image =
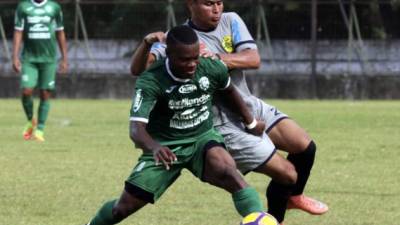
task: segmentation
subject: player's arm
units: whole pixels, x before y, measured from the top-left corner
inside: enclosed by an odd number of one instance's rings
[[[153,63],[156,59],[154,55],[150,53],[151,47],[155,42],[165,42],[165,40],[166,36],[164,32],[155,32],[149,34],[145,36],[135,51],[132,60],[130,68],[132,76],[138,76]]]
[[[64,28],[63,15],[61,7],[58,4],[57,12],[55,17],[56,29],[56,36],[61,55],[61,60],[59,66],[59,72],[63,74],[65,74],[66,73],[68,68],[67,49],[66,37],[65,35]]]
[[[65,74],[67,72],[68,66],[67,47],[66,39],[64,30],[60,30],[56,32],[57,39],[61,55],[60,70],[59,68],[60,72],[61,73]]]
[[[265,122],[256,120],[250,112],[246,104],[235,87],[230,83],[228,87],[222,90],[221,89],[222,95],[226,101],[224,101],[229,108],[230,108],[232,112],[237,112],[238,114],[242,119],[248,131],[253,134],[258,135],[262,135],[265,130]]]
[[[19,58],[19,54],[22,42],[23,36],[24,27],[25,23],[25,19],[23,11],[20,5],[18,5],[18,6],[15,13],[15,17],[14,21],[15,21],[14,27],[13,46],[12,57],[13,69],[16,73],[20,73],[21,71],[21,63]]]
[[[136,82],[136,88],[135,95],[130,112],[130,132],[129,132],[131,140],[136,144],[136,146],[142,149],[144,153],[148,153],[152,154],[156,163],[160,162],[163,163],[167,170],[169,166],[176,158],[176,157],[169,148],[165,147],[160,144],[154,139],[151,136],[147,131],[146,127],[149,120],[150,114],[156,104],[158,98],[159,92],[158,86],[156,85],[152,75],[142,75]]]
[[[130,139],[134,142],[136,146],[142,149],[144,153],[148,153],[152,154],[157,165],[160,162],[165,166],[168,171],[170,166],[175,160],[176,162],[176,157],[174,153],[167,147],[161,145],[150,136],[146,129],[146,123],[138,121],[130,121]]]
[[[21,63],[19,58],[19,54],[21,46],[23,34],[23,32],[24,31],[15,29],[13,39],[13,51],[12,56],[13,70],[17,73],[19,74],[21,70]]]
[[[260,67],[260,60],[261,62],[260,56],[257,49],[246,49],[244,50],[236,53],[222,54],[218,54],[217,58],[218,57],[226,64],[229,69],[256,69]]]

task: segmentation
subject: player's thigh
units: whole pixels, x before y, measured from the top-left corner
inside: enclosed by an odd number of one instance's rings
[[[34,63],[27,62],[23,62],[22,64],[21,75],[20,87],[23,89],[32,89],[36,87],[38,82],[39,69],[37,65]]]
[[[272,105],[266,103],[259,99],[258,100],[258,104],[256,108],[256,117],[259,119],[263,120],[266,124],[266,131],[267,133],[277,124],[282,120],[288,118],[288,115],[282,112],[276,107]]]
[[[54,90],[55,88],[56,79],[55,81],[56,76],[57,64],[55,63],[40,63],[39,70],[39,74],[38,85],[39,89],[46,90]]]
[[[143,154],[139,159],[137,164],[132,171],[125,183],[125,190],[131,194],[145,201],[153,203],[158,200],[161,196],[168,188],[179,176],[181,172],[182,168],[180,165],[172,165],[168,171],[162,164],[156,165],[154,160],[152,154]]]
[[[311,139],[305,130],[298,125],[294,120],[286,118],[282,120],[273,127],[268,133],[268,135],[273,142],[277,148],[290,153],[298,153],[304,151],[310,143]]]
[[[223,138],[215,129],[209,131],[204,135],[198,138],[192,149],[193,155],[188,165],[188,170],[192,172],[193,175],[204,181],[205,167],[206,169],[205,163],[206,165],[206,155],[208,150],[214,147],[221,147],[224,151],[226,154],[226,150],[224,148],[224,142]]]
[[[268,162],[264,163],[254,170],[255,172],[260,173],[267,175],[272,179],[278,182],[285,184],[292,184],[296,183],[297,179],[297,173],[292,163],[278,153],[274,153]]]
[[[216,128],[224,137],[226,146],[229,152],[235,161],[238,169],[244,174],[245,174],[268,162],[276,150],[274,145],[267,135],[257,136],[251,134],[245,131],[241,124],[227,123],[221,126],[217,126]]]

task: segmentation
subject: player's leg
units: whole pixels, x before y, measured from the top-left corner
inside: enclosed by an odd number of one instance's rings
[[[56,65],[55,63],[41,63],[39,66],[39,80],[40,98],[40,102],[38,110],[38,123],[37,128],[34,135],[36,139],[40,141],[44,141],[44,133],[45,123],[47,119],[50,109],[50,100],[51,94],[55,87],[55,83]]]
[[[22,67],[21,80],[20,85],[22,90],[22,94],[21,101],[26,117],[28,121],[25,126],[23,130],[23,136],[26,141],[31,138],[34,129],[36,124],[33,118],[33,111],[34,111],[33,107],[34,103],[33,98],[33,91],[37,84],[38,76],[38,69],[33,63],[23,62]]]
[[[234,161],[226,150],[221,146],[215,146],[208,149],[206,153],[205,160],[204,177],[203,175],[203,180],[213,185],[224,189],[232,194],[232,198],[236,209],[241,216],[245,216],[253,212],[259,212],[264,210],[261,202],[255,189],[247,185],[243,178],[237,170]]]
[[[245,132],[241,124],[228,123],[220,127],[216,127],[225,138],[225,142],[229,151],[236,163],[239,170],[244,174],[253,171],[270,176],[274,182],[280,184],[281,188],[290,191],[296,182],[297,178],[297,174],[295,168],[290,162],[275,151],[275,147],[269,138],[266,134],[261,137],[255,136]],[[286,209],[286,201],[281,201],[282,198],[288,199],[290,195],[290,192],[282,192],[283,196],[272,195],[272,197],[268,191],[268,212],[274,216],[279,222],[283,221],[284,216]]]
[[[171,166],[170,170],[166,170],[162,165],[156,165],[151,154],[144,154],[139,159],[139,161],[126,181],[124,190],[119,199],[106,202],[99,210],[89,224],[92,225],[109,225],[118,223],[143,207],[148,203],[154,203],[177,178],[179,177],[182,166],[179,162],[175,165]]]
[[[195,154],[190,163],[188,168],[192,173],[203,181],[207,182],[215,186],[222,188],[231,193],[236,209],[240,215],[245,216],[253,212],[263,211],[263,207],[261,202],[255,189],[248,186],[241,175],[237,170],[235,162],[224,147],[223,142],[223,137],[215,131],[213,130],[206,135],[205,135],[197,141]]]
[[[145,206],[148,202],[141,199],[135,196],[124,190],[119,199],[109,201],[104,204],[99,210],[95,216],[88,225],[109,225],[116,224],[120,222],[127,217],[140,209]]]
[[[323,214],[329,209],[325,204],[303,195],[304,189],[309,177],[315,158],[316,146],[304,129],[303,129],[296,123],[274,107],[266,104],[262,104],[260,116],[264,118],[269,126],[267,130],[268,135],[277,148],[289,153],[287,158],[294,166],[297,172],[297,181],[291,192],[291,196],[288,200],[282,199],[282,202],[296,200],[296,207],[313,214]],[[274,192],[284,191],[285,189],[275,182],[271,182],[267,192],[267,196],[285,196],[288,194],[278,193]]]

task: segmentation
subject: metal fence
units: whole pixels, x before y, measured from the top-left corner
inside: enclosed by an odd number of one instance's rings
[[[389,0],[237,0],[225,0],[225,11],[235,11],[243,18],[260,47],[263,63],[261,70],[266,74],[289,73],[310,74],[314,76],[319,73],[337,73],[360,74],[398,73],[400,69],[397,60],[400,55],[398,39],[400,38],[400,1]],[[148,32],[167,29],[173,25],[184,22],[188,16],[184,0],[179,0],[60,0],[64,12],[65,28],[69,41],[69,52],[72,70],[77,71],[114,73],[126,72],[135,43]],[[9,59],[13,31],[14,11],[19,0],[0,0],[0,31],[1,43],[0,62],[5,66]],[[105,60],[115,62],[111,64],[103,64]]]

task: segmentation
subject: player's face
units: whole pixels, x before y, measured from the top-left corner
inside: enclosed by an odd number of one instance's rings
[[[195,25],[203,29],[214,29],[218,25],[221,18],[221,15],[223,11],[223,1],[221,0],[188,0],[188,7],[191,13],[191,18]]]
[[[168,57],[170,62],[170,66],[173,73],[180,78],[185,79],[189,79],[193,78],[196,71],[197,66],[199,63],[199,46],[198,42],[191,45],[174,45],[168,49]]]

